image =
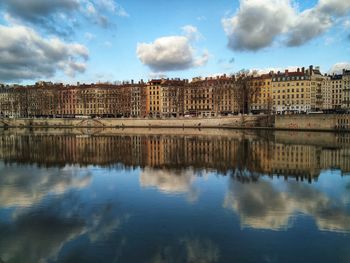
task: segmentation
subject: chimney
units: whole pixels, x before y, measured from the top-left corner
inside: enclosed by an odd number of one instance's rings
[[[288,69],[285,69],[285,74],[288,75]]]
[[[300,72],[300,68],[297,68],[297,72],[299,73]]]
[[[302,67],[302,73],[305,73],[305,67]]]
[[[134,80],[132,78],[131,83],[132,84],[134,84]]]
[[[313,65],[310,65],[309,68],[309,74],[312,75],[313,73]]]

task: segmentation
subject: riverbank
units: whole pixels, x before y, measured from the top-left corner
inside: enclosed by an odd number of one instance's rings
[[[50,128],[54,127],[61,128],[89,128],[93,127],[102,128],[143,128],[147,127],[154,128],[230,128],[250,128],[267,126],[267,116],[256,116],[252,115],[250,116],[236,115],[236,116],[208,118],[184,118],[162,119],[151,119],[145,118],[141,119],[131,118],[120,118],[116,119],[110,118],[88,119],[58,118],[46,118],[28,119],[24,118],[14,119],[0,119],[0,127],[16,128],[23,127],[46,127]]]
[[[6,118],[0,119],[0,128],[183,128],[217,128],[240,129],[261,129],[307,131],[335,131],[350,132],[350,114],[337,115],[335,114],[309,114],[307,115],[278,115],[274,116],[258,115],[239,115],[222,117],[202,118],[185,118],[157,119],[145,118],[141,119],[131,118],[105,118],[85,119],[63,118],[36,118],[38,119],[20,118],[16,119],[12,118]]]

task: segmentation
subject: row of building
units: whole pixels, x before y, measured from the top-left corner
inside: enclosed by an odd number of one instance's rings
[[[178,79],[158,79],[145,82],[125,82],[118,84],[82,84],[72,85],[54,84],[50,82],[39,82],[34,85],[28,86],[12,85],[0,85],[0,113],[2,117],[77,117],[81,116],[100,117],[166,117],[199,116],[206,117],[242,113],[273,113],[277,114],[292,113],[304,113],[317,111],[336,112],[345,112],[350,110],[350,70],[343,70],[342,74],[323,75],[318,67],[311,66],[307,69],[299,68],[293,72],[288,71],[257,75],[249,75],[223,76],[203,78],[195,78],[191,81]]]

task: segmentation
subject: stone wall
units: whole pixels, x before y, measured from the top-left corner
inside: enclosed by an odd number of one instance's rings
[[[350,131],[350,114],[339,115],[323,114],[308,114],[306,115],[277,115],[275,118],[275,129],[301,130],[337,130]]]
[[[170,128],[174,127],[183,128],[187,127],[206,128],[212,128],[216,127],[221,128],[231,128],[247,127],[245,128],[259,127],[265,118],[264,116],[245,116],[237,115],[237,116],[209,118],[191,118],[169,119],[134,119],[130,118],[108,119],[63,119],[59,118],[53,119],[0,119],[0,127],[102,127],[117,127],[121,128],[134,127],[165,127]]]

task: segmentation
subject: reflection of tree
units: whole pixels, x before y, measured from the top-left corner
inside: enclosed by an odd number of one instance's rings
[[[244,134],[238,145],[236,162],[235,169],[231,175],[232,177],[241,182],[252,182],[250,181],[256,182],[260,176],[262,171],[260,155],[252,146],[252,143],[246,139],[245,140]]]

